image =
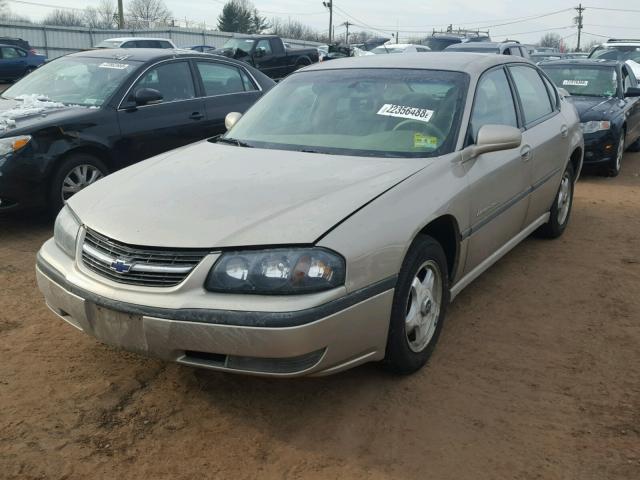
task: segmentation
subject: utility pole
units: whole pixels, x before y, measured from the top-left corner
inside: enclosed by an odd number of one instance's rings
[[[123,30],[124,26],[124,19],[123,4],[123,0],[118,0],[118,28]]]
[[[398,44],[399,40],[398,41],[399,36],[399,32],[398,29],[399,29],[398,25],[398,21],[397,21],[396,38],[396,44]]]
[[[322,2],[325,7],[329,9],[329,42],[327,43],[331,44],[332,43],[333,33],[332,21],[333,5],[333,0],[328,0]]]
[[[343,24],[346,28],[346,36],[345,41],[346,39],[346,44],[349,45],[349,26],[353,24],[348,21],[347,21]]]
[[[578,16],[574,18],[574,22],[576,23],[578,31],[577,36],[577,46],[576,50],[580,52],[581,36],[581,31],[583,27],[583,17],[582,13],[586,8],[582,7],[581,3],[578,7],[574,9],[578,12]]]

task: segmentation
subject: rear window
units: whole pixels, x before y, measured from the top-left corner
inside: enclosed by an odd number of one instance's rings
[[[96,48],[118,48],[122,45],[123,41],[107,40],[106,40],[101,42],[96,45]]]

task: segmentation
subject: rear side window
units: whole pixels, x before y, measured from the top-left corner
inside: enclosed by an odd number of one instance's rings
[[[518,127],[515,105],[509,84],[504,70],[500,68],[484,74],[479,81],[476,93],[471,119],[469,143],[475,143],[479,129],[484,125],[489,124],[507,125],[509,126]]]
[[[509,68],[513,78],[515,86],[521,101],[524,116],[525,124],[529,125],[546,116],[552,113],[553,109],[549,97],[548,91],[541,77],[535,69],[525,66],[513,66]]]
[[[21,55],[19,50],[15,48],[11,47],[3,47],[0,49],[2,56],[3,59],[13,59],[18,58],[25,55]]]
[[[168,49],[173,48],[173,47],[170,42],[164,41],[159,41],[160,46],[159,47],[159,48],[163,48]]]
[[[163,102],[191,99],[195,97],[195,90],[192,76],[188,63],[184,61],[167,63],[151,69],[145,73],[133,89],[133,93],[143,88],[149,88],[157,90],[163,95]]]
[[[214,63],[212,62],[197,62],[197,67],[202,80],[206,96],[210,96],[237,93],[243,92],[249,90],[255,90],[255,88],[247,77],[240,69],[233,66]]]

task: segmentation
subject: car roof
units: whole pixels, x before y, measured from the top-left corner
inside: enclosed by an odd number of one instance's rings
[[[24,48],[19,45],[13,44],[8,44],[0,43],[0,47],[5,47],[18,48],[22,50],[26,50]]]
[[[74,53],[67,55],[73,57],[81,57],[105,59],[122,61],[126,60],[131,61],[144,62],[168,58],[195,57],[222,59],[236,63],[236,61],[227,57],[185,49],[166,49],[144,48],[119,48],[115,49],[92,49]]]
[[[413,46],[420,47],[426,47],[426,46],[418,44],[402,43],[397,43],[399,44],[392,43],[394,44],[386,44],[380,45],[374,48],[382,48],[386,47],[387,48],[404,48]]]
[[[489,50],[498,48],[504,45],[523,46],[517,42],[513,42],[467,42],[454,44],[446,48],[452,50],[470,48],[481,48]]]
[[[400,55],[370,55],[355,57],[350,57],[312,64],[303,71],[368,68],[387,68],[422,69],[466,72],[472,75],[478,75],[487,69],[493,66],[512,63],[526,63],[531,65],[533,63],[522,57],[503,55],[489,55],[482,53],[450,52],[436,52],[408,53]]]
[[[110,38],[102,40],[101,42],[108,41],[120,41],[125,42],[123,41],[140,40],[160,40],[172,42],[171,39],[164,38],[158,37],[113,37],[115,38]]]
[[[567,59],[562,59],[545,61],[540,63],[541,66],[552,65],[567,65],[590,66],[597,66],[614,67],[622,65],[624,62],[614,60],[600,59],[595,59],[575,58],[573,59],[569,58]]]

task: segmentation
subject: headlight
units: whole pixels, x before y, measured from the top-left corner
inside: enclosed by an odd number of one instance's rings
[[[57,216],[54,227],[54,239],[57,246],[63,250],[68,255],[73,258],[75,258],[76,248],[76,240],[80,227],[80,223],[74,214],[68,206],[65,206]]]
[[[287,248],[279,249],[252,251],[229,252],[222,254],[210,271],[205,286],[207,290],[215,292],[267,294],[295,294],[315,292],[331,289],[344,284],[345,278],[345,263],[343,258],[334,252],[320,248]]]
[[[581,127],[584,134],[594,133],[598,131],[606,130],[610,129],[610,121],[588,121],[590,122],[581,123]]]
[[[0,138],[0,157],[7,155],[7,154],[16,152],[24,147],[28,144],[32,136],[26,135],[24,136],[17,136],[4,138]]]

